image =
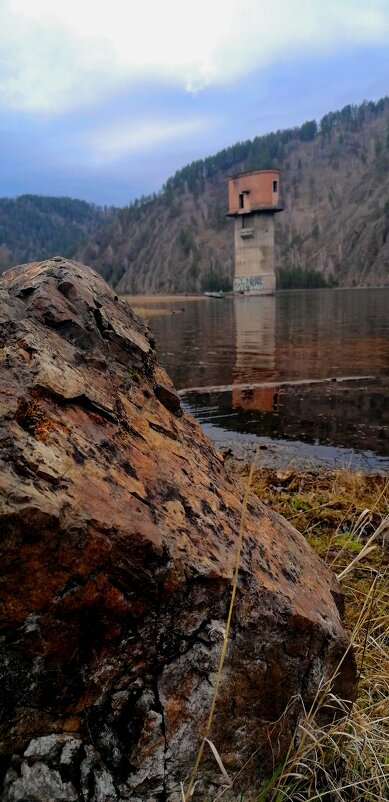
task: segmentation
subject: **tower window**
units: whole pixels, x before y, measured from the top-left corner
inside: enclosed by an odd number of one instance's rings
[[[273,191],[275,194],[278,190],[278,182],[277,180],[273,180]]]
[[[239,209],[243,209],[244,207],[244,193],[240,193],[239,196]]]
[[[253,215],[251,214],[246,214],[241,216],[241,228],[244,229],[251,228],[253,225]]]

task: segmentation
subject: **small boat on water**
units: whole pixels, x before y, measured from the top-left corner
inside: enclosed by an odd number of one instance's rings
[[[220,290],[221,291],[212,291],[206,292],[203,294],[208,297],[221,299],[224,298],[224,292]]]

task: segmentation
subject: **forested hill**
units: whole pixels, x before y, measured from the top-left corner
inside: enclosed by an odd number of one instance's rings
[[[56,254],[70,256],[82,242],[89,240],[99,225],[112,217],[112,209],[105,210],[80,200],[32,195],[24,195],[14,199],[0,197],[0,273],[10,265],[44,259]]]
[[[119,211],[111,221],[99,228],[88,244],[78,249],[77,258],[96,268],[121,292],[181,292],[229,285],[233,269],[233,223],[224,217],[227,210],[226,179],[230,174],[246,170],[276,167],[281,169],[285,212],[276,216],[277,266],[286,269],[320,270],[324,277],[340,285],[389,284],[389,97],[376,102],[365,102],[359,106],[348,105],[340,111],[327,113],[320,122],[307,121],[301,127],[279,131],[234,145],[206,159],[197,161],[181,169],[168,181],[159,195],[142,199]]]

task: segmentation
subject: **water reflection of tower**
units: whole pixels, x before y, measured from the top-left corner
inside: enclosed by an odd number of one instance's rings
[[[278,390],[274,383],[278,376],[276,364],[276,297],[272,296],[256,297],[239,296],[234,299],[234,307],[236,342],[236,358],[233,370],[233,378],[232,403],[233,407],[249,411],[273,412],[278,410]]]

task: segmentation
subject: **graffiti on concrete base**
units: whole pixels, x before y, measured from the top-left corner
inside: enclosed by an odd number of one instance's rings
[[[233,283],[233,288],[234,292],[239,293],[261,292],[264,288],[264,284],[261,276],[257,275],[256,276],[236,277]]]

